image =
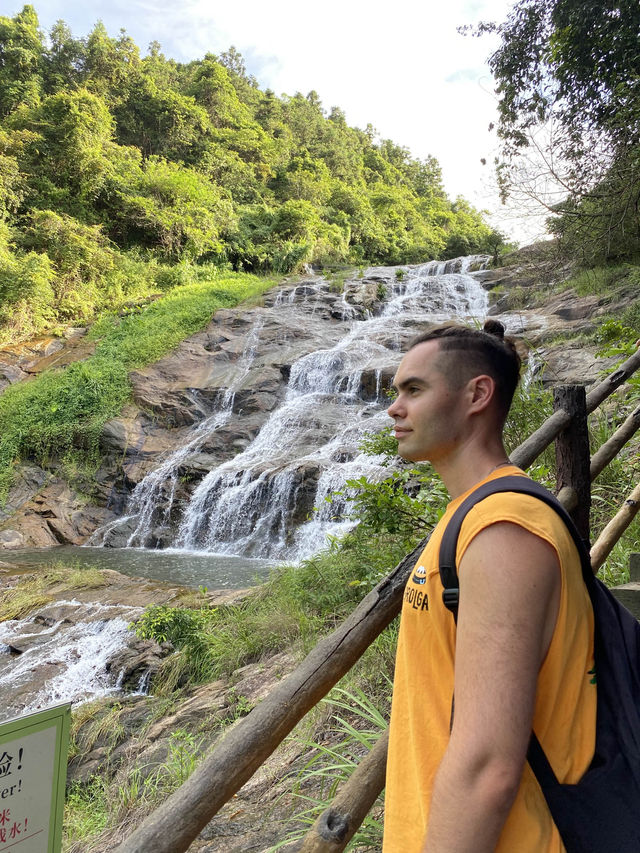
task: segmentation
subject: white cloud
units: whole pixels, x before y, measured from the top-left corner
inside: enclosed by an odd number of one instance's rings
[[[484,20],[504,20],[512,0],[451,0],[443,5],[414,0],[398,0],[394,3],[369,0],[327,0],[322,4],[303,4],[296,0],[246,0],[234,4],[224,0],[98,0],[90,5],[73,0],[36,0],[36,9],[45,30],[58,18],[64,18],[76,36],[85,35],[99,17],[113,36],[123,26],[144,52],[152,39],[160,42],[166,55],[183,62],[201,57],[207,52],[219,53],[233,44],[240,51],[261,86],[273,89],[277,94],[316,91],[327,109],[336,104],[344,110],[349,123],[363,128],[370,122],[382,135],[408,147],[415,157],[435,156],[441,164],[446,188],[451,197],[462,194],[477,206],[498,210],[497,194],[489,188],[492,166],[482,166],[479,158],[493,159],[495,140],[486,128],[496,117],[493,83],[485,61],[496,43],[491,36],[476,38],[460,36],[456,27]],[[502,227],[514,233],[518,229],[511,224]]]

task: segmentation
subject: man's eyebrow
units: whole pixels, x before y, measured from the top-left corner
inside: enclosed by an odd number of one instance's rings
[[[422,387],[426,386],[426,383],[424,379],[420,377],[409,377],[397,383],[394,381],[391,387],[395,390],[402,390],[406,388],[411,385],[419,385]]]

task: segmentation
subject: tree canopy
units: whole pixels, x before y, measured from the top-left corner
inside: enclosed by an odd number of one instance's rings
[[[151,280],[162,264],[210,263],[250,272],[288,272],[305,263],[405,263],[493,249],[500,236],[484,222],[481,213],[462,200],[450,201],[444,192],[439,164],[431,156],[421,161],[390,140],[380,139],[370,125],[364,130],[349,126],[340,107],[325,110],[316,92],[280,96],[260,88],[235,48],[184,64],[165,57],[159,44],[153,42],[146,57],[124,31],[114,38],[99,21],[87,36],[76,38],[61,20],[44,36],[33,6],[26,6],[14,18],[0,17],[0,242],[0,306],[5,327],[10,313],[20,317],[26,335],[69,316],[69,305],[84,305],[78,316],[88,317],[121,291],[133,265],[157,265],[142,276]],[[78,246],[92,244],[104,262],[86,287],[87,269]],[[57,242],[68,240],[66,266],[53,250],[50,235],[55,232]],[[47,302],[29,313],[35,291]]]
[[[522,165],[534,143],[541,155],[537,160],[564,187],[566,199],[557,209],[558,217],[552,221],[552,231],[565,237],[574,250],[586,251],[586,260],[598,260],[635,255],[640,250],[638,204],[640,189],[640,6],[637,0],[517,0],[503,24],[481,24],[476,33],[491,31],[500,35],[500,45],[488,61],[497,83],[499,118],[497,131],[503,145],[497,173],[505,196],[523,177]]]

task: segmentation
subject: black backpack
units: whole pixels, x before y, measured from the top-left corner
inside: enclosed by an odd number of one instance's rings
[[[597,707],[595,752],[591,764],[579,782],[573,785],[559,783],[535,734],[531,735],[527,758],[543,792],[555,823],[568,853],[640,853],[640,624],[592,572],[588,548],[580,536],[570,516],[556,498],[541,485],[525,477],[515,475],[503,477],[483,484],[464,500],[447,525],[440,547],[439,564],[445,606],[457,617],[458,591],[459,586],[455,560],[457,540],[463,519],[471,507],[491,494],[508,491],[529,494],[542,500],[558,512],[571,533],[581,557],[583,577],[589,593],[594,613],[594,654],[597,683]]]

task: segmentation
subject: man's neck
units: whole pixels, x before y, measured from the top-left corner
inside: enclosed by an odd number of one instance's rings
[[[436,460],[432,463],[434,468],[443,480],[452,500],[464,493],[483,480],[496,470],[511,463],[501,443],[491,447],[468,447],[459,449],[456,453],[441,460]]]

